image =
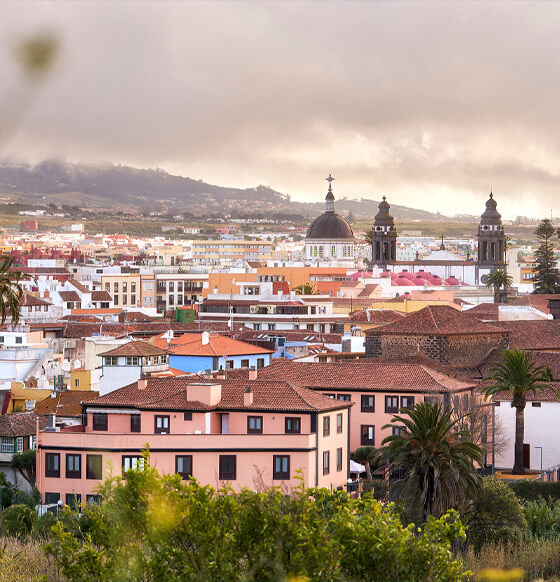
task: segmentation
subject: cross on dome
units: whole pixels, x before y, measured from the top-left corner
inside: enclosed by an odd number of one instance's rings
[[[329,176],[324,179],[329,182],[329,191],[332,191],[332,181],[336,180],[335,179],[329,172]]]

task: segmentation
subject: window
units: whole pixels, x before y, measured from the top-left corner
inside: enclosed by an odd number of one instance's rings
[[[33,450],[36,450],[36,435],[32,435],[31,440],[31,447],[29,447]]]
[[[122,285],[122,291],[123,293],[127,293],[128,291],[127,282],[123,282]]]
[[[58,493],[50,492],[46,492],[45,495],[45,504],[57,504],[60,499],[60,494]]]
[[[361,425],[361,445],[369,445],[373,446],[375,444],[374,439],[374,425]]]
[[[337,400],[342,401],[347,401],[345,402],[351,401],[351,395],[349,394],[338,394],[337,396]]]
[[[397,412],[399,407],[399,400],[398,396],[385,396],[385,411],[386,413],[390,413]]]
[[[181,476],[183,480],[189,479],[192,475],[192,455],[176,455],[175,460],[175,472]]]
[[[79,379],[75,379],[75,387],[79,387]]]
[[[324,418],[323,416],[323,436],[329,436],[330,434],[330,418],[329,416],[325,416]]]
[[[343,451],[342,446],[341,448],[337,448],[336,452],[336,456],[337,472],[338,472],[342,471],[343,459]]]
[[[99,480],[102,478],[102,455],[87,454],[86,457],[86,479],[90,479]]]
[[[5,343],[5,339],[4,336],[0,336],[0,344],[1,344]]]
[[[72,508],[73,509],[79,509],[81,505],[81,494],[71,493],[67,493],[65,497],[66,505]]]
[[[45,453],[45,477],[60,477],[60,453]]]
[[[373,395],[362,395],[361,398],[361,412],[375,412],[375,396]]]
[[[219,455],[219,479],[224,480],[231,481],[236,480],[236,455]]]
[[[241,362],[241,368],[248,368],[249,366],[249,359],[242,359]]]
[[[23,452],[24,448],[24,437],[17,437],[16,440],[16,452],[19,453]]]
[[[486,445],[487,441],[487,416],[483,415],[481,419],[481,443]]]
[[[336,419],[337,417],[337,433],[342,433],[343,431],[343,415],[342,413],[338,413]]]
[[[81,479],[81,454],[66,454],[66,478]]]
[[[336,395],[335,394],[327,393],[329,394],[325,394],[325,396],[330,397],[328,398],[335,399],[336,397]]]
[[[403,436],[406,434],[406,430],[404,426],[393,426],[392,429],[392,435],[397,436]]]
[[[123,474],[131,470],[143,470],[145,461],[144,457],[137,455],[128,456],[130,455],[123,455],[122,458],[122,466]]]
[[[137,433],[141,432],[141,415],[139,414],[132,414],[130,418],[131,422],[130,427],[130,431],[133,432],[137,432]]]
[[[155,416],[155,434],[165,434],[169,433],[169,422],[170,416]]]
[[[187,421],[191,421],[192,419],[192,412],[184,412],[184,420]]]
[[[114,356],[106,356],[105,359],[105,365],[108,366],[117,366],[118,364],[118,357]]]
[[[273,455],[273,480],[290,480],[290,456],[286,455]]]
[[[247,434],[262,434],[263,430],[263,416],[247,416]]]
[[[90,494],[86,495],[86,503],[89,504],[100,504],[101,502],[101,495],[93,494]]]
[[[440,398],[437,396],[425,396],[424,398],[424,402],[428,402],[436,404],[440,402]]]
[[[92,427],[94,431],[108,431],[108,417],[107,413],[93,413],[93,425]]]
[[[285,417],[285,433],[290,434],[301,434],[301,419],[298,417]]]
[[[541,407],[541,402],[533,402],[531,403],[532,407]]]
[[[119,305],[119,298],[118,294],[115,294],[113,298],[113,301],[114,305]]]
[[[409,409],[414,407],[414,396],[402,396],[401,399],[401,408],[409,408]]]
[[[139,366],[139,364],[140,358],[137,356],[133,356],[131,357],[127,357],[126,360],[126,365],[129,366]]]
[[[264,367],[265,365],[265,359],[263,358],[258,358],[257,361],[257,369],[260,369]]]
[[[131,282],[131,293],[136,293],[136,284],[135,282]]]
[[[21,344],[23,343],[23,339],[22,336],[16,336],[15,339],[15,343],[17,344]]]
[[[119,289],[119,285],[118,282],[114,282],[113,285],[114,294],[115,293],[117,293]]]
[[[328,451],[324,451],[323,454],[323,475],[325,475],[329,474],[330,470],[330,452]]]

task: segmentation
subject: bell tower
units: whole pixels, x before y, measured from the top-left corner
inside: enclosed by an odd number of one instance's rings
[[[379,210],[375,217],[372,232],[372,260],[371,264],[386,269],[387,265],[396,261],[396,245],[397,233],[395,226],[394,218],[389,214],[390,206],[387,202],[384,195],[382,201],[378,206]]]
[[[505,244],[506,240],[500,214],[497,210],[497,204],[491,192],[486,203],[486,208],[481,217],[478,233],[478,267],[488,269],[492,271],[505,266]]]

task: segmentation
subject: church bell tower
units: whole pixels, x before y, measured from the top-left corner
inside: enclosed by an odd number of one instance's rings
[[[374,219],[372,234],[372,260],[371,264],[386,269],[388,264],[396,261],[396,247],[397,231],[396,233],[394,218],[389,214],[390,206],[387,202],[384,195],[381,204],[380,202],[378,212]]]
[[[497,204],[491,192],[486,203],[486,208],[481,217],[478,233],[478,267],[488,269],[492,271],[505,266],[505,244],[506,240],[500,214],[497,210]]]

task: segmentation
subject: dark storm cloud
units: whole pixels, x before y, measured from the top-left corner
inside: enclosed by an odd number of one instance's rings
[[[446,212],[478,212],[492,185],[506,215],[543,213],[556,204],[560,153],[558,106],[560,74],[557,28],[560,7],[557,3],[427,2],[72,2],[28,3],[4,0],[0,22],[0,38],[6,39],[0,59],[0,75],[13,81],[15,72],[9,61],[9,41],[44,26],[59,33],[64,50],[58,67],[4,153],[33,160],[54,155],[78,161],[115,161],[167,169],[217,183],[243,186],[265,183],[301,199],[318,199],[324,192],[323,176],[333,171],[339,195],[373,197],[386,192],[394,202]]]

